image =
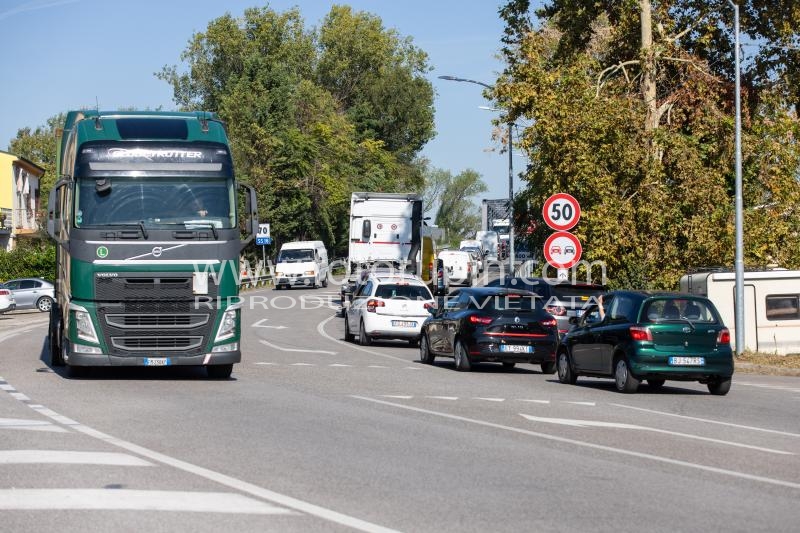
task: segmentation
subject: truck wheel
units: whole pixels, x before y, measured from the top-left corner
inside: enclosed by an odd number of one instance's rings
[[[50,354],[50,363],[52,367],[59,367],[64,366],[65,362],[62,356],[60,340],[61,336],[61,329],[60,320],[53,326],[51,318],[51,324],[48,335]]]
[[[234,364],[230,363],[228,364],[212,365],[208,365],[206,369],[208,377],[212,379],[229,379],[232,373],[233,365]]]

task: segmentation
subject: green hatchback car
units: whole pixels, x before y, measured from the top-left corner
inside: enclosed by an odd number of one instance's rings
[[[614,291],[604,295],[600,304],[588,307],[580,317],[571,319],[573,327],[562,339],[557,350],[557,371],[561,383],[574,384],[579,376],[606,377],[613,378],[618,392],[634,393],[644,379],[651,388],[661,388],[666,380],[695,381],[706,384],[711,394],[724,395],[729,392],[734,368],[729,329],[725,327],[713,303],[706,298],[689,294],[628,291]]]

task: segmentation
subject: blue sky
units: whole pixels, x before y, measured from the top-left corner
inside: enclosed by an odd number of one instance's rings
[[[70,109],[93,107],[98,103],[101,110],[125,107],[175,109],[170,86],[153,75],[165,65],[180,64],[180,56],[194,32],[205,31],[208,22],[228,12],[239,17],[247,7],[268,5],[254,0],[147,0],[127,1],[105,0],[0,0],[0,66],[5,76],[0,104],[0,149],[6,149],[19,128],[44,125],[49,117]],[[481,173],[489,189],[488,198],[508,197],[508,160],[491,137],[494,112],[478,108],[492,105],[482,97],[481,86],[437,79],[441,75],[453,75],[492,84],[504,66],[498,55],[503,25],[496,12],[503,0],[357,0],[337,2],[379,15],[386,27],[394,28],[428,53],[433,70],[428,74],[436,92],[436,136],[423,150],[434,166],[457,173],[469,167]],[[298,5],[308,26],[316,26],[332,6],[332,2],[275,0],[267,4],[279,12]],[[514,167],[522,170],[524,159],[515,151]]]

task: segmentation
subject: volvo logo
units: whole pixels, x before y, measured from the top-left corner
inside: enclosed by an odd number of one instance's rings
[[[159,246],[157,246],[152,249],[152,255],[157,258],[161,256],[162,254],[163,248]]]
[[[682,328],[682,331],[685,333],[689,333],[691,332],[691,328],[687,326],[686,326]]]

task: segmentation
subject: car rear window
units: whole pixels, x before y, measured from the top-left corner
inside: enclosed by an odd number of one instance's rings
[[[688,320],[692,322],[717,323],[717,315],[711,303],[707,301],[682,298],[658,298],[646,301],[643,309],[642,318],[642,322],[681,321]]]
[[[430,292],[425,286],[405,284],[383,284],[378,286],[375,293],[375,297],[386,299],[426,300],[432,300]]]
[[[591,297],[597,297],[605,292],[605,288],[589,285],[552,285],[552,295],[560,299],[569,299],[582,297],[586,297],[587,301]]]

